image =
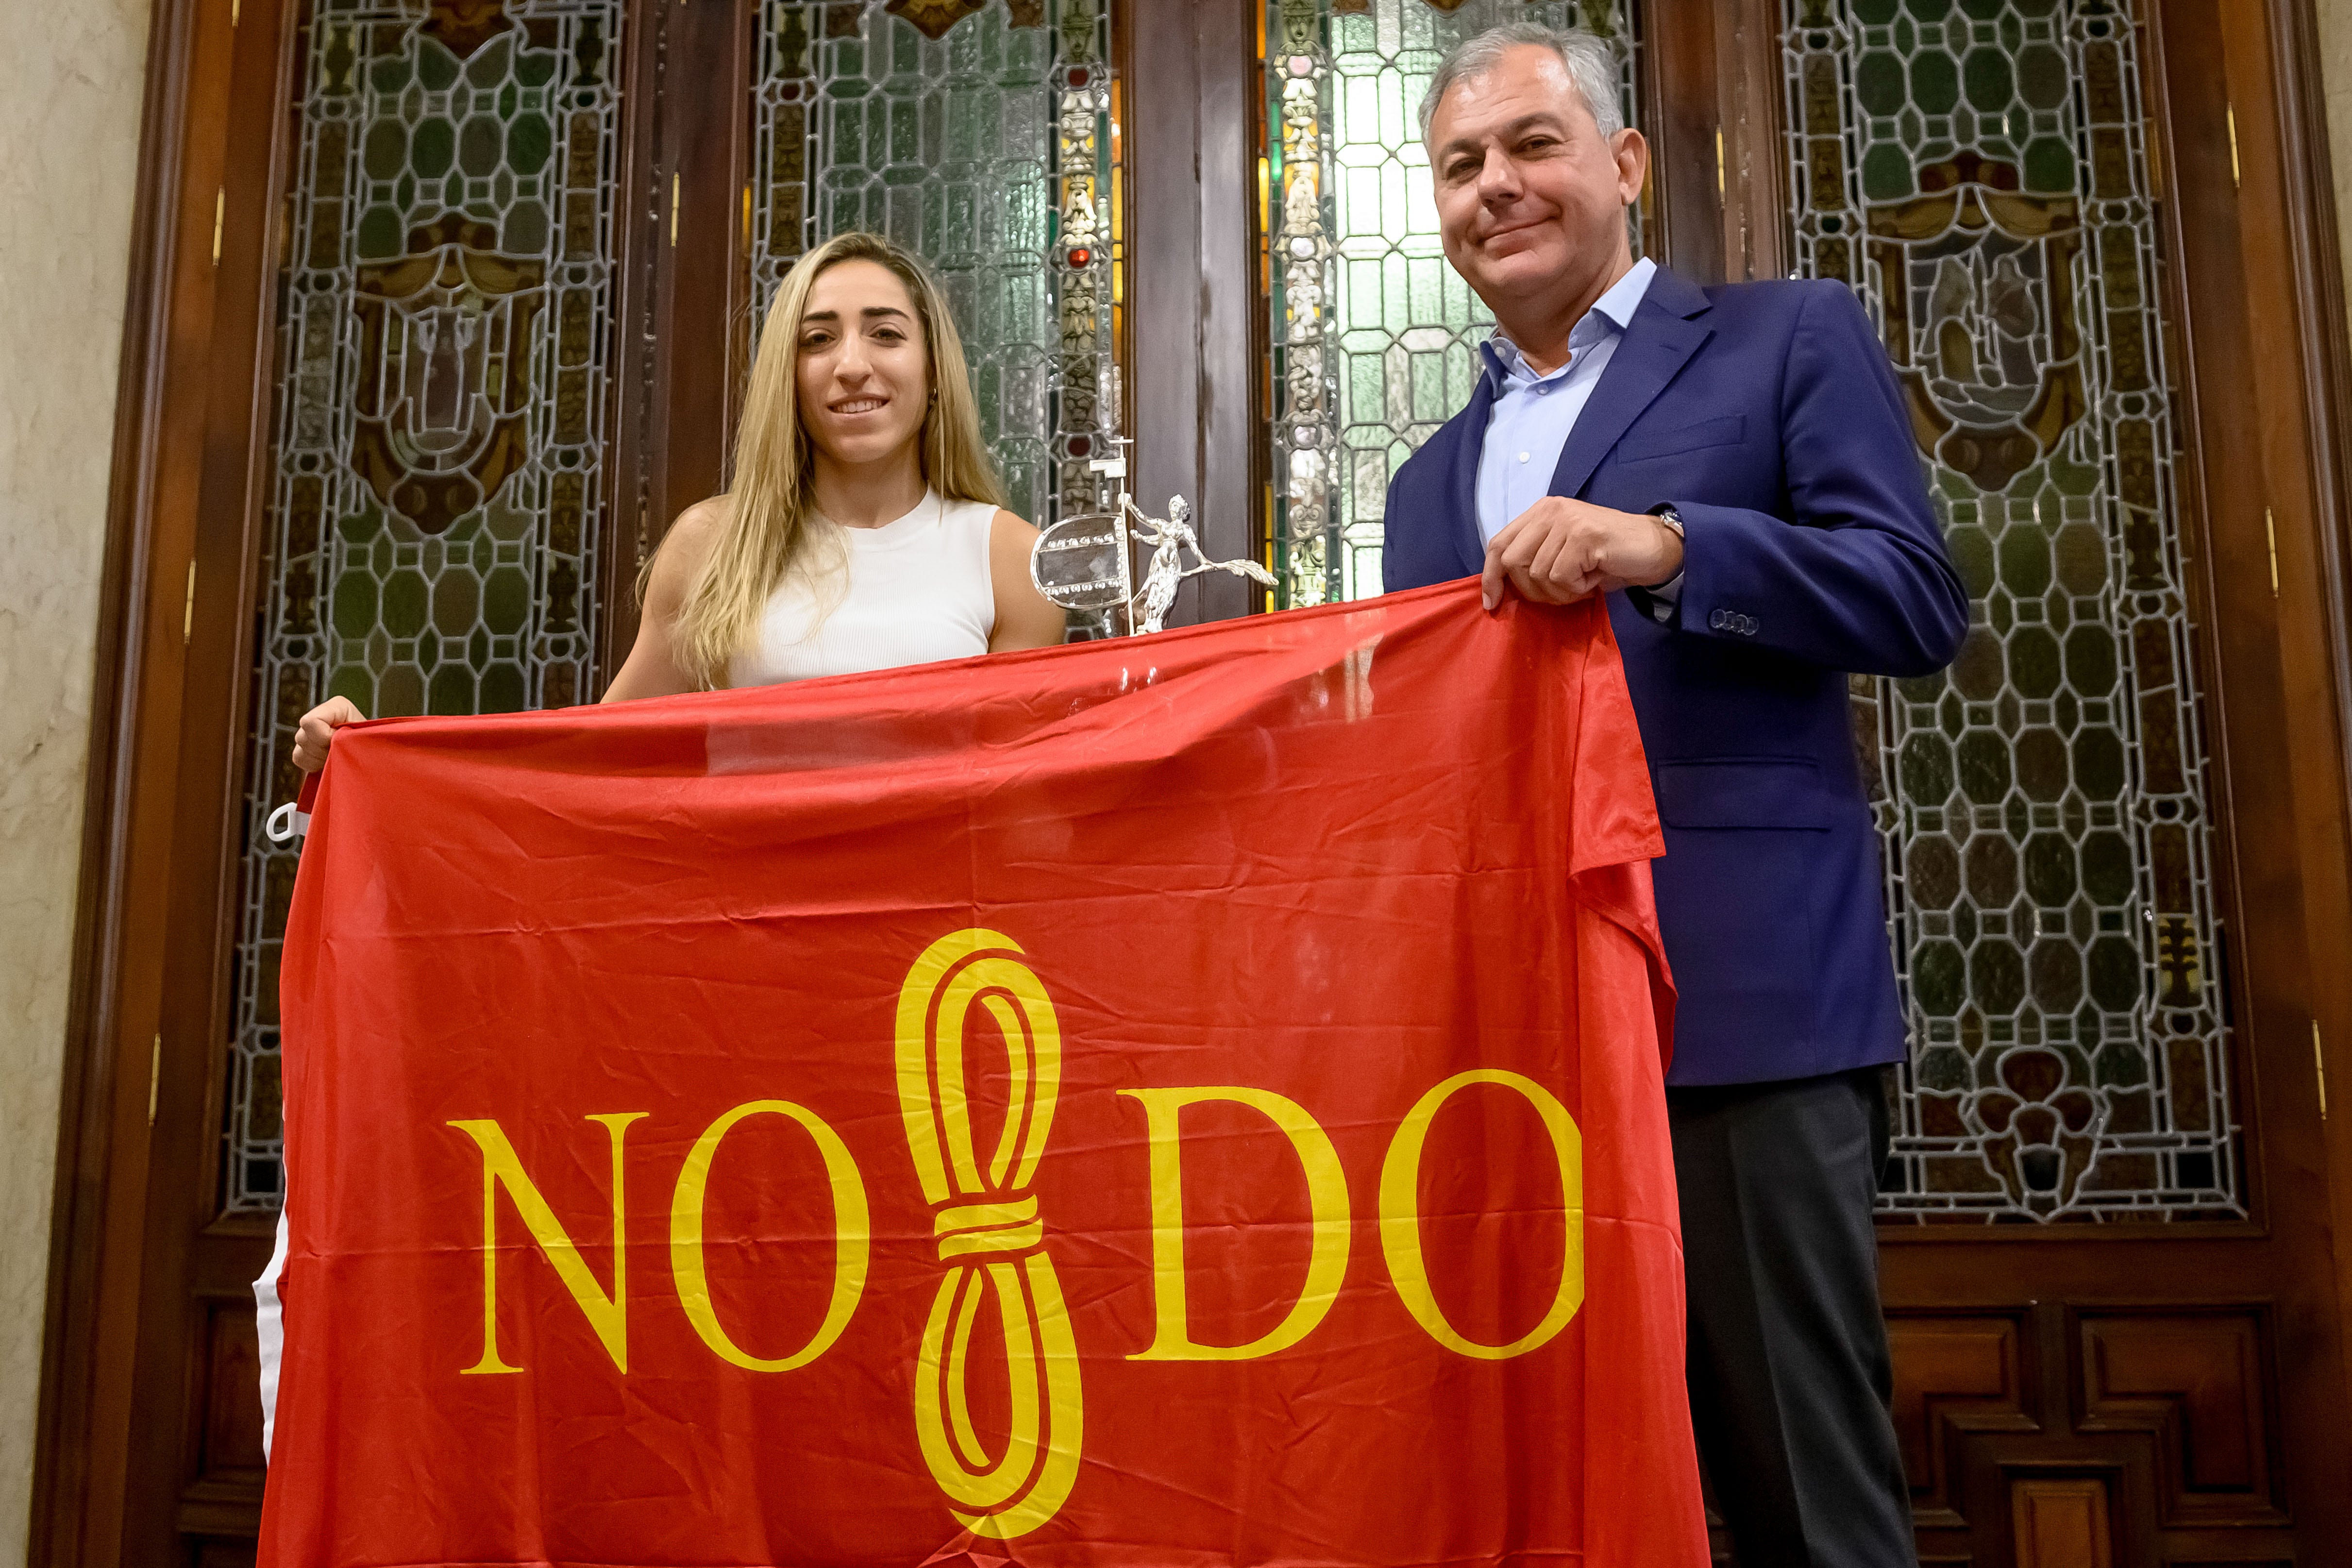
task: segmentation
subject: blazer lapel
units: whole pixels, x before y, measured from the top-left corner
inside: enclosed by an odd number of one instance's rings
[[[1481,355],[1479,374],[1471,402],[1457,421],[1458,431],[1452,456],[1453,468],[1448,481],[1448,536],[1465,574],[1477,574],[1484,570],[1486,550],[1477,518],[1476,481],[1480,458],[1493,399],[1493,387]]]
[[[1696,319],[1711,308],[1703,291],[1663,268],[1654,277],[1649,289],[1563,447],[1551,487],[1554,496],[1579,497],[1601,463],[1634,422],[1712,334],[1712,329]]]

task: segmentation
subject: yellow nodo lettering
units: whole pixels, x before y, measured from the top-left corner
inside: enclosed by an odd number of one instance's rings
[[[865,1189],[853,1156],[831,1126],[806,1108],[779,1100],[757,1100],[733,1108],[714,1121],[694,1144],[682,1169],[674,1194],[670,1229],[672,1270],[680,1302],[698,1334],[710,1349],[730,1363],[754,1371],[782,1373],[806,1365],[824,1354],[842,1334],[863,1296],[870,1256],[870,1218]],[[833,1290],[821,1325],[801,1349],[784,1357],[769,1359],[754,1356],[739,1347],[719,1321],[708,1284],[703,1239],[703,1216],[710,1170],[721,1140],[742,1120],[760,1114],[782,1115],[797,1122],[814,1139],[825,1166],[834,1207],[836,1247]]]
[[[1350,1209],[1344,1173],[1331,1139],[1301,1105],[1276,1093],[1253,1088],[1226,1086],[1119,1091],[1143,1104],[1148,1121],[1156,1331],[1152,1344],[1128,1359],[1240,1361],[1269,1355],[1303,1341],[1326,1317],[1344,1280],[1349,1250]],[[1184,1107],[1208,1101],[1226,1101],[1247,1106],[1264,1115],[1287,1138],[1305,1173],[1310,1199],[1311,1246],[1305,1282],[1288,1314],[1273,1331],[1242,1345],[1201,1344],[1190,1338],[1184,1271],[1180,1117]]]
[[[453,1121],[447,1123],[470,1138],[480,1151],[483,1169],[483,1352],[478,1363],[462,1370],[468,1374],[515,1373],[523,1370],[500,1359],[497,1341],[497,1192],[503,1185],[523,1223],[592,1326],[618,1371],[627,1372],[624,1147],[626,1127],[649,1112],[600,1114],[585,1119],[606,1126],[611,1144],[613,1286],[609,1295],[598,1285],[575,1246],[525,1170],[505,1132],[495,1120]]]
[[[1411,1315],[1437,1342],[1464,1356],[1490,1360],[1510,1359],[1538,1349],[1563,1330],[1580,1306],[1584,1289],[1580,1131],[1564,1106],[1551,1092],[1527,1077],[1502,1069],[1478,1069],[1454,1075],[1423,1095],[1402,1121],[1384,1160],[1379,1187],[1381,1240],[1395,1288]],[[1559,1283],[1549,1310],[1531,1331],[1508,1344],[1495,1346],[1472,1342],[1454,1329],[1435,1302],[1421,1243],[1418,1179],[1423,1146],[1435,1114],[1454,1093],[1474,1084],[1493,1084],[1510,1089],[1528,1100],[1540,1117],[1552,1143],[1561,1180],[1566,1236]]]

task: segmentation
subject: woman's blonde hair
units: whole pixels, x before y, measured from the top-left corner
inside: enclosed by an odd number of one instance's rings
[[[671,633],[673,660],[705,689],[722,685],[730,658],[751,643],[773,593],[795,571],[824,576],[841,563],[838,552],[827,550],[829,527],[813,508],[813,452],[797,402],[798,328],[816,278],[838,263],[870,260],[888,268],[904,284],[921,321],[930,393],[919,447],[925,480],[946,500],[1004,504],[1003,493],[982,437],[967,363],[950,311],[938,285],[917,258],[878,235],[854,230],[835,237],[802,257],[784,277],[765,319],[737,435],[732,485],[726,495],[717,539],[687,595]]]

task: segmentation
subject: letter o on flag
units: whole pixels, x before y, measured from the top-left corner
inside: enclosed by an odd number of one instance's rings
[[[1452,1076],[1425,1093],[1402,1121],[1384,1159],[1379,1185],[1380,1233],[1383,1253],[1395,1288],[1411,1315],[1438,1343],[1467,1358],[1509,1360],[1536,1350],[1561,1332],[1580,1307],[1584,1291],[1580,1131],[1559,1099],[1533,1079],[1504,1069],[1475,1069]],[[1532,1331],[1517,1341],[1499,1346],[1472,1342],[1454,1328],[1436,1303],[1422,1247],[1417,1180],[1427,1133],[1439,1110],[1454,1094],[1474,1084],[1496,1084],[1514,1090],[1534,1106],[1549,1136],[1560,1174],[1566,1234],[1559,1283],[1550,1309]]]
[[[861,1298],[868,1269],[870,1241],[869,1213],[864,1185],[852,1154],[830,1125],[804,1107],[780,1100],[758,1100],[737,1106],[713,1122],[691,1148],[675,1189],[671,1220],[672,1268],[679,1299],[688,1319],[708,1347],[731,1364],[758,1372],[781,1373],[804,1366],[826,1352],[844,1331]],[[770,1359],[751,1355],[735,1343],[719,1322],[710,1295],[704,1261],[703,1218],[710,1169],[720,1142],[738,1122],[757,1114],[781,1114],[799,1123],[813,1138],[824,1163],[835,1208],[836,1253],[833,1289],[824,1318],[810,1341],[790,1356]]]

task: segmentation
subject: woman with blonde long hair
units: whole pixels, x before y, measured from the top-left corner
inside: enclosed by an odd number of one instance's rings
[[[839,235],[803,257],[787,274],[766,319],[737,437],[733,489],[686,510],[666,537],[643,578],[644,613],[634,647],[602,699],[604,702],[875,669],[1058,643],[1065,618],[1033,585],[1026,564],[1037,531],[1008,510],[984,445],[960,337],[937,284],[919,259],[875,234]],[[349,699],[334,698],[303,716],[292,756],[305,772],[323,766],[336,728],[363,717]]]

